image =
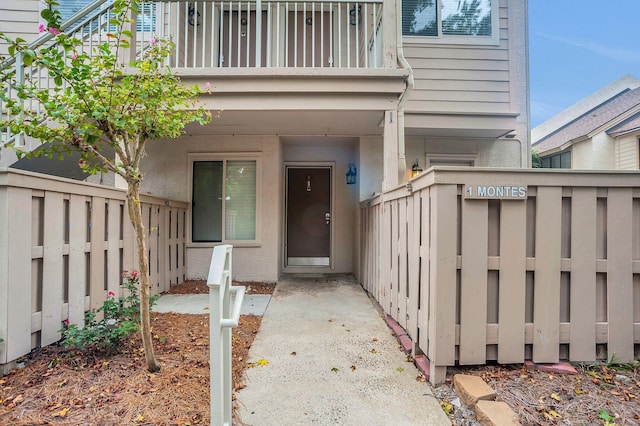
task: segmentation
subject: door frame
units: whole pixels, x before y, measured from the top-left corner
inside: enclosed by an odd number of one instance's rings
[[[334,224],[335,214],[334,210],[335,202],[335,162],[313,162],[293,161],[291,162],[284,162],[283,175],[283,192],[282,237],[282,268],[284,272],[293,272],[304,271],[308,269],[317,272],[320,268],[328,271],[334,269],[334,254],[335,228]],[[288,185],[287,172],[288,168],[328,168],[330,171],[330,211],[331,215],[330,234],[329,265],[288,266],[287,262],[287,236],[288,232],[287,225],[287,210],[288,200],[287,195]]]

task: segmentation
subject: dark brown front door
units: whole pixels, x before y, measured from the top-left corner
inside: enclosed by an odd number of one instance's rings
[[[286,266],[330,266],[331,228],[331,167],[287,167],[286,172]]]

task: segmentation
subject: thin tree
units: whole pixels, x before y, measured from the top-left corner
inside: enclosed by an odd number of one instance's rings
[[[124,52],[136,48],[132,41],[140,6],[139,0],[114,0],[108,24],[107,41],[94,47],[92,52],[87,52],[83,41],[61,32],[61,15],[54,7],[43,10],[42,15],[47,24],[40,24],[40,32],[49,32],[55,36],[55,43],[34,51],[21,39],[13,40],[0,32],[0,37],[9,43],[9,55],[21,55],[24,65],[44,71],[20,82],[14,68],[0,65],[0,78],[2,82],[0,97],[5,107],[5,119],[0,122],[0,128],[9,128],[13,134],[21,133],[47,143],[32,152],[17,151],[18,157],[59,156],[75,152],[80,154],[80,166],[87,173],[110,171],[122,177],[127,185],[126,199],[130,220],[135,232],[139,263],[141,332],[147,367],[150,372],[159,371],[160,367],[154,355],[150,329],[149,294],[149,267],[140,202],[140,187],[143,177],[140,168],[147,142],[162,138],[178,138],[183,132],[184,126],[189,122],[207,123],[211,118],[209,113],[196,105],[200,90],[197,86],[185,87],[165,64],[174,47],[168,40],[152,38],[144,45],[138,59],[130,63],[123,63]],[[41,84],[41,75],[47,75],[52,83],[49,88]],[[41,106],[40,113],[31,107],[34,103]],[[55,0],[47,0],[47,5],[56,6]]]

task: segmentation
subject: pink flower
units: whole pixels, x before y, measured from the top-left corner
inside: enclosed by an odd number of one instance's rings
[[[83,168],[87,166],[87,164],[86,160],[82,159],[81,158],[78,162],[79,167]]]
[[[71,56],[72,59],[77,59],[78,55],[75,51]]]
[[[61,32],[60,30],[54,27],[49,27],[48,30],[51,34],[55,35],[59,35]]]
[[[113,291],[109,291],[108,294],[109,297],[114,297],[116,295]]]
[[[138,271],[134,271],[136,270],[132,271],[130,275],[131,275],[132,278],[137,278],[138,276]]]
[[[40,23],[38,27],[38,32],[41,33],[45,31],[46,29],[45,25],[42,23]]]
[[[66,325],[69,325],[69,320],[67,319],[62,322]]]
[[[151,38],[149,42],[150,45],[152,46],[156,44],[156,40],[155,38]]]
[[[137,318],[137,314],[135,312],[133,315],[133,319],[136,319]]]
[[[210,90],[211,88],[211,84],[210,82],[206,82],[205,85],[205,89]]]

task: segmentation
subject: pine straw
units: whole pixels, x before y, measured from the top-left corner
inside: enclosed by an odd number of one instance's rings
[[[131,424],[166,425],[209,424],[209,348],[208,315],[184,315],[170,313],[153,315],[153,333],[156,355],[163,368],[158,374],[147,373],[138,336],[126,343],[123,353],[111,357],[65,350],[52,346],[33,353],[25,360],[26,366],[0,379],[0,424],[25,425],[41,424],[96,425],[116,425]],[[261,321],[260,317],[242,316],[239,327],[233,331],[234,358],[233,379],[235,385],[239,387],[249,348]]]
[[[577,366],[579,375],[567,375],[551,374],[539,371],[527,370],[523,367],[507,366],[487,366],[468,370],[463,373],[479,375],[496,391],[499,400],[506,402],[518,415],[520,423],[524,425],[603,425],[604,421],[599,416],[600,410],[606,410],[615,420],[616,426],[627,425],[640,425],[640,373],[636,370],[616,370],[602,366],[598,367]]]
[[[167,293],[170,294],[204,294],[209,293],[208,286],[204,280],[188,280],[180,284],[172,287]],[[234,280],[233,285],[242,285],[247,287],[246,294],[273,294],[276,283],[252,282],[235,282]]]

